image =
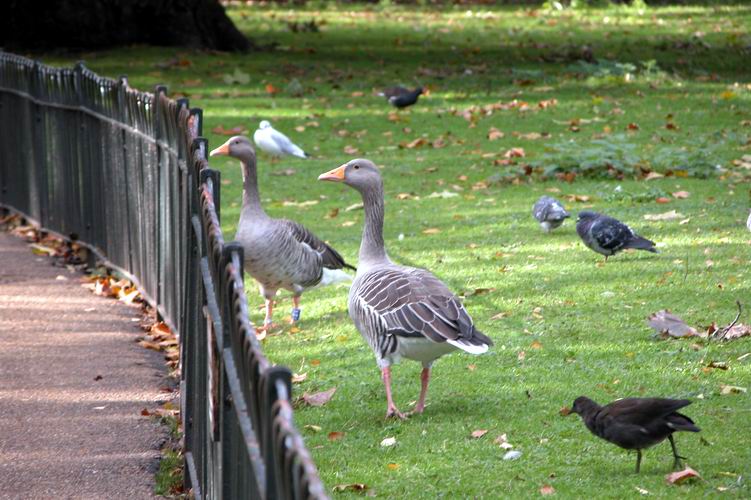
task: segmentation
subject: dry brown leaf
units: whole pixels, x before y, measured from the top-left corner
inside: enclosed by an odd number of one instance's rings
[[[747,393],[747,388],[743,387],[723,384],[720,384],[720,394],[723,395],[739,394],[743,394]]]
[[[646,180],[652,180],[665,177],[663,176],[665,175],[655,172],[650,172],[643,178]]]
[[[431,235],[440,233],[442,231],[438,228],[428,228],[424,230],[423,229],[422,233],[427,235]]]
[[[508,159],[515,158],[520,157],[518,158],[524,157],[526,156],[525,151],[523,148],[519,147],[515,147],[508,150],[503,154],[504,158]]]
[[[680,484],[684,482],[693,478],[699,478],[701,477],[698,472],[687,466],[684,470],[671,473],[666,475],[666,481],[670,484]]]
[[[388,463],[386,467],[390,470],[396,470],[401,466],[397,463]]]
[[[492,141],[500,139],[502,139],[505,135],[503,132],[494,127],[491,127],[487,135],[488,140]]]
[[[509,312],[503,311],[504,312],[500,312],[494,315],[489,319],[493,320],[496,320],[508,317],[510,314]]]
[[[359,153],[359,149],[355,147],[350,145],[346,145],[343,149],[344,153],[351,155],[355,155]]]
[[[666,204],[670,202],[671,201],[670,198],[664,197],[659,197],[654,201],[659,204]]]
[[[678,191],[672,193],[672,196],[677,199],[685,199],[689,198],[690,194],[689,192],[685,191]]]
[[[737,324],[732,326],[722,338],[722,340],[731,340],[736,339],[742,337],[751,335],[751,326],[743,324]]]
[[[531,343],[530,348],[540,350],[538,349],[542,349],[543,346],[542,343],[537,340],[535,340]]]
[[[301,374],[294,373],[296,374],[293,374],[291,379],[292,383],[300,383],[306,380],[308,376],[308,372],[305,372]]]
[[[242,135],[247,133],[247,129],[241,126],[237,126],[227,129],[225,129],[222,125],[218,125],[211,130],[215,134],[227,136]]]
[[[559,415],[563,416],[567,416],[571,414],[572,412],[572,410],[568,407],[562,407],[559,411]]]
[[[671,337],[675,338],[692,337],[701,336],[695,328],[689,326],[680,318],[667,310],[662,310],[653,314],[648,317],[648,324],[663,338]]]
[[[575,202],[588,202],[591,200],[591,196],[587,195],[572,194],[570,195],[566,195],[565,197],[568,201]]]
[[[412,140],[414,141],[407,142],[400,144],[400,148],[412,149],[420,147],[425,145],[429,143],[427,139],[423,137],[419,137],[419,138]]]
[[[319,392],[314,394],[304,393],[302,397],[302,401],[309,406],[318,407],[322,406],[329,402],[333,396],[336,391],[336,386],[326,391]]]
[[[482,437],[489,432],[485,429],[479,429],[477,430],[472,431],[471,436],[473,438],[477,439]]]
[[[335,492],[342,492],[346,491],[361,492],[368,490],[369,487],[363,483],[351,483],[349,484],[342,484],[336,485],[331,489]]]
[[[513,448],[513,445],[508,442],[507,434],[505,432],[504,434],[497,436],[493,442],[498,445],[503,449],[508,450]]]
[[[333,431],[329,433],[327,437],[329,441],[335,441],[343,438],[345,434],[343,432],[337,431]]]

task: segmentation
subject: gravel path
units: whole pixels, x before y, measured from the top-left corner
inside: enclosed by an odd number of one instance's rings
[[[111,299],[96,296],[81,286],[80,275],[52,265],[50,258],[34,255],[22,240],[0,231],[0,498],[127,498],[132,499],[153,498],[154,473],[158,467],[159,449],[165,435],[164,429],[151,419],[140,415],[142,408],[153,409],[168,396],[158,388],[166,385],[164,365],[160,355],[137,345],[135,341],[139,335],[138,310]]]

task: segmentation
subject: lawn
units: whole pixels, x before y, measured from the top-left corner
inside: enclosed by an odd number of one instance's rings
[[[382,164],[387,199],[385,239],[395,261],[429,268],[461,296],[479,328],[497,343],[487,355],[476,357],[455,353],[436,362],[425,414],[405,421],[384,421],[385,397],[373,356],[348,318],[346,287],[312,290],[303,297],[303,317],[298,329],[285,326],[263,341],[268,357],[308,377],[295,387],[296,394],[338,388],[332,400],[321,408],[298,408],[295,416],[327,486],[362,483],[378,496],[389,498],[531,497],[550,484],[561,497],[634,497],[643,489],[655,496],[701,497],[722,491],[737,497],[751,497],[751,404],[747,392],[721,395],[722,384],[751,389],[751,341],[654,340],[646,323],[648,314],[668,308],[696,327],[731,322],[738,299],[746,306],[740,322],[751,323],[751,234],[745,228],[751,193],[749,170],[733,163],[751,152],[751,7],[722,6],[564,11],[468,7],[442,10],[382,7],[331,6],[323,9],[270,7],[232,8],[230,14],[241,28],[277,50],[234,55],[139,47],[85,54],[44,56],[46,62],[68,65],[80,57],[95,71],[112,76],[127,73],[133,86],[145,89],[162,82],[206,111],[204,132],[214,147],[227,139],[216,131],[240,127],[252,133],[260,119],[269,119],[313,155],[311,160],[286,159],[275,163],[260,155],[261,195],[269,214],[299,220],[337,248],[351,262],[356,262],[363,213],[345,209],[361,200],[351,188],[314,181],[318,175],[358,155]],[[633,474],[635,456],[590,435],[577,416],[561,417],[558,410],[584,394],[602,403],[625,396],[689,397],[694,403],[685,411],[702,429],[701,434],[677,434],[678,448],[704,479],[680,487],[665,484],[672,460],[667,442],[645,452],[641,475]],[[557,195],[574,212],[586,207],[618,217],[658,244],[661,254],[625,253],[604,262],[580,243],[571,220],[551,235],[542,234],[529,212],[541,194]],[[239,166],[224,159],[211,162],[222,172],[222,225],[230,240],[237,223],[242,186]],[[427,85],[431,92],[409,111],[394,113],[374,91],[396,83]],[[407,411],[419,392],[419,364],[406,360],[393,371],[396,404]],[[246,281],[254,322],[262,322],[261,300],[251,279]],[[517,461],[502,461],[505,450],[493,441],[501,434],[523,455]],[[319,32],[292,32],[289,22],[317,21]],[[674,220],[653,221],[644,216],[678,211]],[[278,316],[292,308],[288,294],[280,296]],[[511,148],[523,148],[524,157],[504,158]],[[728,370],[707,368],[711,361],[727,362]],[[669,175],[645,181],[646,170]],[[395,446],[381,447],[387,437],[397,438]],[[482,438],[471,438],[474,430],[488,430]]]

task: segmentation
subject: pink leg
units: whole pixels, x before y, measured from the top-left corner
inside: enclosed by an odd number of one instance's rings
[[[387,411],[386,418],[396,417],[400,419],[404,419],[407,417],[399,411],[396,407],[393,401],[391,389],[391,376],[390,367],[386,367],[382,368],[382,378],[385,388],[387,399]]]
[[[265,301],[266,313],[263,327],[259,328],[255,328],[257,332],[262,332],[270,330],[273,326],[272,315],[273,317],[273,309],[274,303],[273,299],[266,299]]]
[[[424,411],[426,397],[430,378],[431,370],[430,368],[423,368],[421,375],[421,390],[417,404],[412,412],[416,414],[420,414]]]

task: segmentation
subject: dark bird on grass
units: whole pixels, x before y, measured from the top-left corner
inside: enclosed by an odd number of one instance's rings
[[[621,399],[604,406],[599,405],[588,397],[580,396],[574,402],[571,412],[579,414],[588,429],[595,435],[624,449],[637,451],[636,473],[639,473],[643,450],[661,442],[666,438],[670,441],[674,459],[674,469],[681,466],[680,460],[686,458],[679,455],[672,434],[677,431],[699,432],[700,430],[689,417],[676,411],[689,405],[692,401],[660,398],[629,398]]]
[[[570,215],[558,200],[549,196],[542,196],[535,204],[532,212],[534,217],[540,224],[544,232],[548,233],[562,224],[566,218],[570,217]]]
[[[419,361],[422,365],[421,390],[414,412],[423,413],[433,361],[457,349],[476,355],[485,353],[494,342],[478,330],[464,306],[445,284],[427,270],[399,265],[390,260],[385,250],[383,236],[384,214],[384,192],[380,171],[370,160],[355,159],[335,169],[320,175],[319,180],[341,182],[359,191],[363,200],[365,218],[356,276],[349,293],[348,309],[353,322],[374,353],[381,372],[387,399],[387,417],[405,418],[394,403],[391,390],[391,365],[403,358]]]
[[[421,87],[418,87],[411,91],[403,87],[391,87],[384,90],[380,95],[386,97],[389,103],[394,106],[401,109],[415,104],[418,100],[419,96],[423,94],[425,88]]]
[[[611,217],[590,211],[582,211],[578,215],[576,230],[585,245],[592,250],[605,256],[605,261],[610,256],[629,248],[649,251],[653,253],[659,253],[655,247],[655,243],[638,235],[625,224]]]

